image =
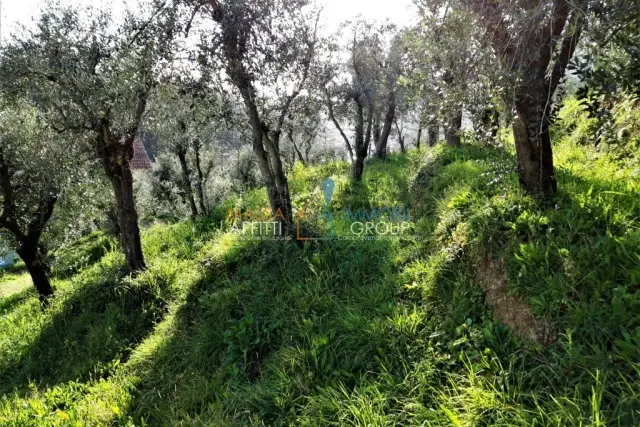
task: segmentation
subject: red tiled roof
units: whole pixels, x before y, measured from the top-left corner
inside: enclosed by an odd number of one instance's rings
[[[136,139],[134,142],[134,155],[131,161],[131,166],[133,170],[148,170],[152,169],[152,164],[148,154],[144,145],[140,139]]]

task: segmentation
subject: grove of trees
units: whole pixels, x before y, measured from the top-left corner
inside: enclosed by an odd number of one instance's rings
[[[272,215],[285,235],[292,235],[294,212],[287,174],[297,162],[306,165],[340,157],[350,162],[353,181],[361,181],[369,157],[383,160],[394,149],[404,152],[412,145],[422,150],[438,143],[442,126],[446,143],[456,148],[466,137],[497,145],[499,124],[512,126],[520,184],[537,198],[550,198],[557,189],[550,131],[568,79],[580,80],[582,94],[596,112],[604,109],[602,99],[623,91],[638,93],[637,67],[602,67],[625,58],[638,62],[638,51],[625,48],[637,38],[637,6],[634,2],[495,0],[416,0],[417,22],[405,28],[356,17],[331,35],[324,30],[322,6],[310,0],[181,0],[172,2],[149,0],[117,17],[104,10],[47,4],[37,22],[4,41],[0,51],[0,225],[3,238],[25,262],[43,301],[54,292],[48,280],[47,253],[41,238],[57,209],[74,209],[58,201],[77,197],[78,189],[107,180],[112,194],[101,193],[84,206],[111,206],[129,273],[135,274],[146,269],[141,242],[135,180],[131,165],[136,140],[152,134],[158,145],[153,173],[147,176],[155,204],[177,216],[186,215],[193,220],[210,214],[229,188],[265,187]],[[607,83],[614,81],[622,87],[612,91]],[[94,224],[77,225],[89,230]]]

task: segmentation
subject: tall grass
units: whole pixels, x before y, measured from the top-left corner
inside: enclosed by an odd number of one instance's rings
[[[0,315],[0,425],[161,425],[444,426],[637,425],[640,421],[639,227],[638,173],[604,153],[596,153],[567,139],[555,147],[561,192],[552,203],[538,203],[519,190],[512,153],[469,143],[456,150],[443,147],[368,163],[362,183],[350,182],[346,163],[294,168],[290,178],[296,208],[322,197],[320,185],[329,176],[337,183],[333,209],[410,205],[415,219],[414,231],[421,239],[309,242],[301,249],[292,243],[247,241],[218,228],[226,208],[253,209],[268,206],[263,190],[229,200],[211,220],[200,223],[154,224],[142,234],[150,270],[134,279],[122,275],[122,257],[111,247],[95,261],[91,244],[80,244],[64,256],[77,271],[56,279],[59,297],[46,313],[39,311],[35,294],[14,300]],[[504,293],[530,311],[536,322],[550,327],[544,340],[519,335],[496,314],[501,304],[487,301],[486,277],[505,283]]]

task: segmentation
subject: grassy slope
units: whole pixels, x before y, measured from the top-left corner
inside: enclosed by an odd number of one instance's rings
[[[10,269],[0,270],[0,298],[6,298],[16,294],[18,294],[28,289],[33,285],[30,277],[23,264],[19,265]]]
[[[347,165],[338,164],[295,170],[290,180],[297,208],[322,197],[319,185],[329,175],[338,182],[333,208],[412,204],[421,241],[337,241],[309,245],[303,250],[281,243],[240,241],[233,235],[217,232],[213,224],[156,225],[145,231],[143,241],[151,269],[134,281],[121,276],[122,257],[113,251],[70,278],[56,280],[60,296],[48,313],[41,313],[31,292],[0,300],[0,407],[0,424],[15,425],[432,425],[633,425],[640,422],[640,332],[639,171],[618,168],[607,158],[564,143],[556,149],[560,193],[553,205],[540,206],[519,191],[510,153],[469,145],[457,150],[438,149],[425,156],[416,154],[368,164],[363,184],[349,183]],[[487,277],[508,277],[507,292],[549,328],[547,345],[513,336],[504,325],[493,319],[483,289]],[[256,192],[227,204],[237,207],[266,206],[264,193]]]

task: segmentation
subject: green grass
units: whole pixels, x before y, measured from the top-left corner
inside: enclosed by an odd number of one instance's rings
[[[0,298],[7,298],[25,291],[32,287],[32,281],[22,262],[20,262],[15,266],[4,270],[0,270]]]
[[[290,178],[294,206],[320,210],[321,182],[329,176],[337,183],[333,209],[411,206],[415,220],[414,233],[424,239],[309,242],[302,250],[293,244],[241,240],[217,227],[227,208],[250,209],[267,206],[263,190],[227,201],[214,218],[197,223],[155,224],[142,233],[150,270],[133,280],[122,273],[123,258],[112,243],[94,244],[104,237],[95,236],[58,254],[62,267],[54,283],[59,296],[44,314],[33,291],[0,300],[0,424],[17,426],[64,425],[131,425],[450,426],[637,425],[640,421],[640,191],[639,170],[575,144],[567,138],[555,147],[560,192],[553,201],[541,204],[525,195],[518,187],[512,152],[469,144],[457,149],[440,148],[368,163],[362,183],[351,183],[346,163],[294,168]],[[535,323],[549,327],[544,336],[522,334],[533,326],[522,319],[509,326],[502,323],[506,302],[525,306]],[[513,299],[495,302],[487,295],[487,282],[503,283],[503,294]],[[343,231],[348,224],[339,218],[335,229]]]

